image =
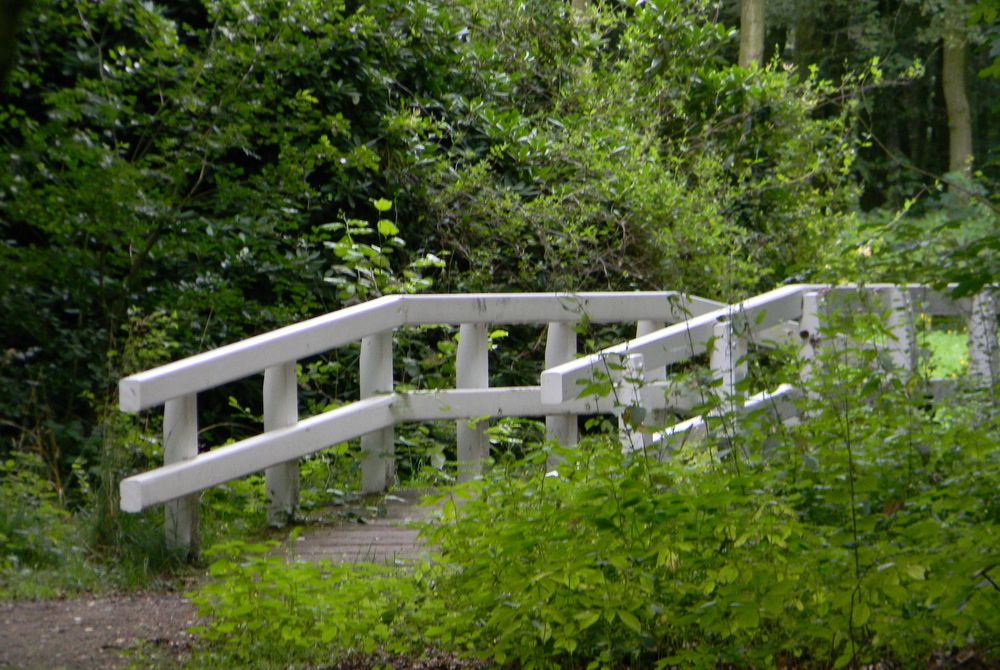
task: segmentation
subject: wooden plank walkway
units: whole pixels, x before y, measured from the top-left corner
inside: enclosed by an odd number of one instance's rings
[[[411,525],[429,517],[435,510],[420,503],[422,497],[433,492],[425,491],[403,491],[388,495],[378,503],[378,513],[374,514],[363,502],[335,508],[339,520],[331,525],[305,526],[299,540],[290,552],[292,559],[311,561],[329,560],[334,563],[367,562],[390,565],[412,563],[425,550],[418,536],[418,530]]]

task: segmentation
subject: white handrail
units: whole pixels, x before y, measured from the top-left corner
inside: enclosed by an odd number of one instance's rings
[[[836,286],[812,284],[788,285],[734,304],[711,311],[595,353],[545,370],[541,378],[543,403],[557,403],[579,396],[583,384],[605,375],[605,362],[608,358],[639,354],[648,368],[656,368],[684,361],[707,351],[708,345],[715,335],[715,323],[732,320],[734,329],[756,339],[765,331],[789,321],[797,321],[802,315],[802,295],[813,290],[850,296],[860,288],[877,293],[886,293],[895,289],[906,290],[910,304],[922,306],[924,312],[933,315],[968,315],[973,307],[970,299],[955,300],[946,294],[922,285],[911,284],[899,285],[881,283],[862,286],[852,284]]]
[[[303,359],[361,339],[365,336],[402,326],[405,317],[403,296],[388,296],[292,325],[124,378],[119,383],[119,408],[125,412],[135,412],[162,404],[170,399],[210,389],[261,372],[267,368]]]
[[[517,324],[523,323],[576,322],[585,318],[594,323],[626,322],[653,319],[673,322],[720,307],[721,303],[672,291],[650,292],[523,294],[401,295],[384,297],[273,331],[124,378],[119,383],[120,410],[134,412],[161,405],[168,400],[209,389],[261,372],[266,368],[307,358],[379,333],[405,326],[474,323]]]
[[[330,446],[404,423],[412,422],[568,414],[580,415],[614,413],[617,399],[608,396],[580,398],[558,405],[541,405],[539,386],[483,389],[456,389],[394,393],[361,400],[299,422],[289,427],[266,432],[123,480],[120,487],[122,511],[138,512],[310,454]],[[668,383],[646,385],[641,391],[643,406],[659,409],[689,410],[700,402],[693,392],[685,392]]]
[[[485,324],[540,324],[563,333],[547,345],[547,355],[565,354],[576,334],[563,326],[584,320],[596,323],[638,321],[672,322],[720,308],[721,303],[668,291],[658,292],[426,295],[389,296],[309,320],[125,378],[119,384],[121,410],[133,412],[164,404],[171,421],[165,423],[164,447],[167,466],[126,479],[121,484],[121,507],[128,512],[167,502],[167,535],[172,545],[196,549],[197,501],[194,492],[266,468],[270,522],[280,525],[291,516],[297,504],[298,482],[296,459],[342,441],[362,436],[364,492],[383,491],[393,469],[393,426],[404,420],[459,418],[459,453],[473,464],[464,477],[473,475],[486,455],[483,425],[470,430],[464,420],[485,415],[555,416],[550,431],[553,437],[574,437],[565,425],[573,415],[605,409],[606,402],[592,399],[542,407],[539,387],[487,390]],[[461,325],[456,385],[468,388],[444,393],[393,394],[391,339],[394,328],[430,324]],[[197,453],[197,393],[264,371],[265,375],[265,433],[201,455]],[[298,421],[294,366],[297,361],[358,340],[362,342],[360,369],[361,400],[320,416]],[[663,401],[651,399],[656,406],[670,400],[690,406],[690,400],[660,391]],[[441,405],[442,398],[455,406]]]
[[[811,360],[821,317],[819,304],[857,301],[857,286],[790,285],[729,305],[673,292],[429,295],[384,297],[125,378],[120,383],[121,409],[133,412],[165,403],[165,466],[121,482],[121,508],[131,512],[168,502],[167,534],[173,545],[195,548],[198,491],[267,468],[271,508],[268,516],[280,524],[295,511],[298,485],[296,459],[346,440],[363,437],[364,491],[383,490],[392,467],[392,426],[407,421],[459,420],[459,452],[469,461],[485,457],[482,426],[470,429],[465,420],[493,416],[546,416],[549,437],[575,443],[575,415],[622,411],[619,395],[649,411],[689,411],[698,403],[696,391],[666,381],[665,367],[701,354],[723,341],[726,351],[713,351],[712,368],[729,400],[741,375],[740,360],[749,340],[763,346],[762,336],[802,342],[800,355]],[[897,335],[890,348],[895,361],[910,368],[915,364],[914,307],[931,314],[960,314],[970,318],[973,367],[984,375],[997,369],[995,310],[990,301],[957,300],[922,286],[881,284],[862,287],[879,298]],[[392,376],[392,332],[395,328],[430,324],[461,325],[455,389],[395,393]],[[197,454],[197,392],[265,371],[265,432],[231,445]],[[361,400],[317,416],[297,421],[296,361],[361,340]],[[548,325],[546,364],[540,386],[488,388],[486,324],[524,324]],[[637,322],[637,338],[566,363],[575,353],[575,333],[569,325],[585,319],[595,323]],[[667,447],[689,433],[707,428],[703,417],[695,417],[654,435],[623,428],[631,443]],[[745,412],[765,403],[775,406],[784,420],[798,389],[784,387],[750,397],[741,404]],[[581,386],[596,377],[618,385],[615,397],[581,397]],[[638,385],[633,375],[647,375]]]
[[[580,395],[581,385],[596,377],[604,376],[607,357],[620,357],[632,354],[642,355],[645,366],[655,368],[683,361],[705,352],[714,332],[715,324],[722,320],[740,321],[745,327],[762,330],[799,317],[801,313],[801,294],[806,287],[801,285],[783,287],[731,306],[726,306],[648,334],[544,371],[541,376],[542,403],[557,404]]]

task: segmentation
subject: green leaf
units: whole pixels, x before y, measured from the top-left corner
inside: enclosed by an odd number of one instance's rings
[[[378,212],[382,213],[391,210],[392,206],[392,202],[384,198],[380,198],[372,202]]]
[[[576,615],[576,618],[579,623],[581,631],[590,627],[599,621],[601,616],[600,612],[594,611],[585,611]]]
[[[837,669],[845,667],[853,660],[854,656],[849,645],[847,647],[844,651],[835,661],[833,667]]]
[[[630,612],[623,610],[619,610],[617,613],[619,619],[629,628],[638,633],[642,633],[642,627],[638,618]]]
[[[867,604],[861,602],[855,606],[853,614],[853,624],[859,627],[864,626],[869,620],[871,615],[871,611]]]
[[[377,223],[377,227],[379,234],[385,237],[389,237],[397,235],[400,232],[396,225],[389,221],[381,218]]]

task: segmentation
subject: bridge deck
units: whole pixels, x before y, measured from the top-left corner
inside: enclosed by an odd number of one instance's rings
[[[327,511],[321,515],[322,525],[307,526],[291,552],[292,558],[311,561],[329,560],[334,563],[367,562],[382,564],[408,563],[416,560],[425,549],[413,524],[429,517],[435,510],[420,503],[421,498],[431,492],[411,490],[394,493],[371,505],[360,503],[336,507],[333,512]]]

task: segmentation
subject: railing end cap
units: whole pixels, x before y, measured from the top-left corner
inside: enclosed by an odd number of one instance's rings
[[[138,381],[131,378],[125,378],[119,381],[119,407],[122,412],[131,413],[137,413],[142,409],[140,385]]]
[[[139,483],[130,478],[122,481],[119,486],[120,492],[120,508],[123,512],[132,513],[137,513],[143,511],[144,507],[142,500],[142,491]]]
[[[563,395],[562,380],[562,375],[557,372],[549,371],[543,371],[540,380],[540,400],[543,405],[551,405],[564,403],[565,399]]]

